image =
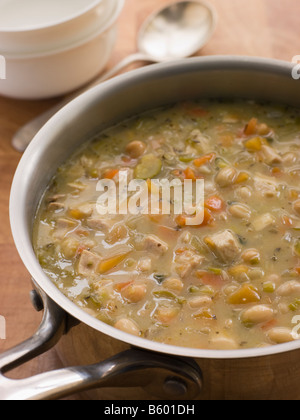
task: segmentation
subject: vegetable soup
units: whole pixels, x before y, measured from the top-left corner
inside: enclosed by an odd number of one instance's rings
[[[34,228],[34,244],[36,253],[43,270],[64,294],[83,309],[100,320],[128,333],[161,343],[203,349],[241,349],[274,345],[295,340],[293,319],[300,314],[300,110],[271,104],[262,104],[250,101],[213,101],[181,103],[139,115],[105,131],[82,147],[57,171],[40,204]],[[170,198],[171,214],[129,214],[101,215],[97,210],[97,184],[104,179],[120,183],[120,173],[130,180],[141,179],[147,182],[150,196],[153,179],[205,180],[204,219],[199,226],[188,226],[188,214],[174,214],[174,197]]]

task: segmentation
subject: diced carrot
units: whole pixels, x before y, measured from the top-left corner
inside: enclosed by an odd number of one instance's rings
[[[257,289],[252,285],[248,284],[244,284],[242,287],[231,295],[228,300],[229,303],[235,305],[239,305],[253,303],[259,302],[261,299]]]
[[[215,221],[215,219],[211,213],[207,208],[204,208],[204,218],[202,224],[194,227],[198,227],[211,226]],[[188,217],[183,215],[179,215],[175,220],[176,222],[179,227],[184,227],[187,225]]]
[[[100,274],[106,273],[121,263],[127,257],[129,253],[125,253],[127,254],[123,254],[116,256],[113,257],[103,261],[99,264],[99,266],[98,270]]]
[[[208,226],[212,225],[215,221],[215,219],[208,209],[205,208],[204,211],[204,218],[203,223],[199,226]]]
[[[222,275],[215,274],[213,273],[209,273],[204,271],[200,271],[196,273],[197,277],[200,279],[202,284],[207,286],[211,286],[219,290],[224,286],[224,279]]]
[[[106,171],[103,175],[103,179],[108,179],[112,180],[119,172],[119,170],[117,169],[114,169]]]
[[[251,135],[256,133],[257,131],[258,120],[256,118],[252,118],[246,126],[244,132],[247,135]]]
[[[300,267],[296,267],[295,270],[300,276]]]
[[[196,181],[195,180],[197,179],[195,173],[192,169],[188,167],[183,173],[184,173],[185,179],[190,180]]]
[[[200,158],[194,160],[194,162],[193,162],[196,167],[200,167],[208,163],[210,163],[214,161],[216,157],[216,153],[211,153],[209,154],[204,156]]]
[[[214,212],[219,212],[225,209],[225,204],[223,200],[220,197],[216,196],[212,196],[205,201],[205,207],[210,210]]]
[[[178,216],[177,216],[175,220],[178,226],[181,227],[185,227],[186,225],[186,221],[187,223],[186,217],[184,215],[180,215]]]

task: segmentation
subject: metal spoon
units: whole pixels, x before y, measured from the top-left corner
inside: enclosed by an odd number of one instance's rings
[[[151,62],[161,62],[174,60],[188,57],[193,55],[203,47],[211,37],[216,26],[216,12],[210,5],[202,1],[181,1],[172,4],[160,10],[149,17],[142,26],[139,32],[138,41],[138,53],[132,55],[126,58],[115,67],[88,85],[73,94],[66,97],[63,101],[31,121],[20,129],[15,135],[12,141],[13,147],[18,151],[23,152],[36,134],[51,117],[65,105],[80,94],[86,91],[92,87],[110,78],[120,72],[121,70],[134,62],[140,61]]]

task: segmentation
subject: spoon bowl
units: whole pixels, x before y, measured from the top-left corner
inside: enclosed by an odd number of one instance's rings
[[[112,69],[90,84],[64,100],[52,108],[28,123],[19,130],[13,138],[12,143],[13,147],[18,151],[23,152],[36,134],[53,115],[73,99],[90,88],[112,77],[129,65],[137,61],[150,62],[162,62],[186,58],[193,55],[203,47],[213,35],[217,21],[217,16],[215,10],[205,1],[186,0],[174,3],[161,9],[150,16],[141,27],[138,38],[138,52],[127,57]]]
[[[142,26],[139,33],[138,46],[139,51],[151,57],[158,62],[185,58],[193,55],[203,47],[209,40],[213,34],[216,27],[217,17],[215,10],[206,2],[192,1],[180,1],[180,2],[170,5],[151,15]]]

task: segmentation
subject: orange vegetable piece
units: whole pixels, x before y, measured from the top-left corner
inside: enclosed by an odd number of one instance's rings
[[[187,223],[186,217],[184,215],[180,215],[178,216],[177,216],[175,220],[178,226],[181,227],[185,227],[186,225],[186,221]]]
[[[225,203],[224,202],[220,197],[216,196],[212,196],[205,201],[205,207],[210,210],[214,212],[218,212],[222,211],[225,207]]]
[[[259,302],[261,299],[257,289],[253,286],[249,284],[246,284],[243,286],[238,290],[230,296],[228,300],[230,304],[237,305]]]
[[[246,126],[244,132],[247,135],[251,135],[256,133],[257,132],[258,120],[256,118],[252,118]]]
[[[216,289],[219,290],[224,286],[224,280],[223,276],[218,274],[210,273],[203,271],[198,271],[196,274],[199,279],[200,279],[202,284],[207,286],[211,286]]]
[[[108,179],[112,180],[119,172],[119,170],[117,169],[112,169],[114,170],[109,170],[104,173],[103,175],[103,179]]]
[[[113,257],[103,261],[99,264],[98,271],[101,274],[103,274],[109,271],[114,268],[122,262],[127,257],[129,253],[125,253],[127,254],[123,254],[116,256]]]
[[[190,168],[189,167],[183,172],[185,179],[196,181],[197,178],[194,171]]]
[[[193,162],[196,167],[200,167],[208,163],[210,163],[214,161],[216,157],[216,153],[212,153],[207,155],[206,155],[200,158],[194,160],[194,162]]]
[[[215,219],[208,209],[206,208],[204,208],[204,219],[201,225],[197,225],[199,226],[198,227],[209,226],[212,225],[215,221]],[[178,226],[180,227],[184,227],[187,225],[187,221],[188,217],[183,215],[179,215],[175,220]],[[197,227],[198,226],[194,226],[195,227]]]

